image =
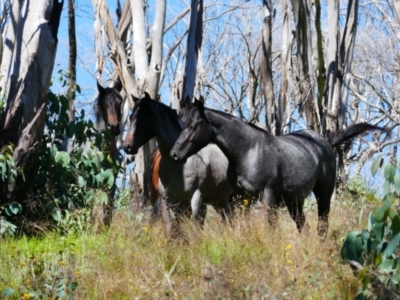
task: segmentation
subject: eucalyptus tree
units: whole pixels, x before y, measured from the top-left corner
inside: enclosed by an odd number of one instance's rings
[[[49,87],[54,64],[58,41],[57,36],[63,2],[57,0],[49,1],[45,0],[27,1],[16,0],[9,2],[11,6],[7,20],[3,44],[4,48],[1,69],[1,89],[7,106],[0,117],[0,150],[9,145],[15,146],[12,155],[15,164],[15,168],[19,170],[21,175],[12,180],[1,181],[0,203],[17,199],[20,203],[33,192],[30,178],[34,178],[37,170],[36,162],[39,148],[44,131],[44,126]]]

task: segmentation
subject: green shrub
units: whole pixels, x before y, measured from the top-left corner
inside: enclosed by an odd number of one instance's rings
[[[400,250],[399,246],[400,238],[400,216],[398,198],[400,194],[400,175],[397,171],[398,167],[394,162],[389,162],[385,164],[381,155],[372,163],[372,175],[374,176],[382,167],[385,180],[383,187],[383,199],[379,206],[375,208],[370,212],[368,220],[368,227],[360,232],[353,231],[349,233],[341,249],[341,254],[342,258],[349,262],[357,274],[358,279],[362,282],[362,289],[357,297],[359,299],[366,299],[371,297],[385,299],[389,297],[394,297],[400,290]]]
[[[15,203],[5,203],[0,208],[0,235],[7,233],[12,235],[16,229],[14,224],[33,223],[41,226],[28,226],[46,228],[55,226],[64,232],[72,230],[80,230],[90,224],[93,208],[98,205],[108,205],[112,206],[111,191],[115,190],[115,179],[120,167],[119,162],[113,159],[109,151],[110,147],[111,136],[106,132],[101,132],[96,130],[92,121],[87,119],[83,110],[76,117],[75,122],[69,122],[68,113],[68,99],[63,95],[56,95],[49,91],[49,101],[46,118],[45,130],[37,162],[37,176],[28,179],[32,182],[34,192],[29,198],[27,202]],[[12,158],[12,147],[8,147],[0,153],[0,174],[1,180],[14,180],[18,173],[15,169]],[[68,153],[62,143],[67,135],[71,140]],[[23,218],[22,222],[18,217]]]

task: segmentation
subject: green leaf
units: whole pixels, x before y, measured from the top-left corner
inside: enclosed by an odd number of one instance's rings
[[[370,233],[366,230],[362,230],[361,235],[363,239],[364,240],[368,240],[370,237]]]
[[[382,158],[381,159],[382,155],[378,155],[378,156],[374,161],[372,164],[371,168],[371,172],[372,176],[376,176],[375,175],[379,169],[382,163],[383,159]]]
[[[374,216],[373,211],[370,211],[368,219],[368,231],[369,231],[373,230],[373,226],[377,223],[377,221]]]
[[[60,211],[55,208],[54,208],[51,213],[52,216],[55,221],[60,222],[61,220],[61,215]]]
[[[385,212],[383,208],[382,207],[378,207],[374,209],[372,213],[374,218],[377,222],[379,222],[383,221],[383,220],[385,216]]]
[[[104,176],[100,173],[101,174],[98,174],[94,177],[96,177],[96,181],[98,184],[102,184],[104,180]]]
[[[70,157],[69,153],[65,152],[64,151],[63,158],[63,163],[65,167],[69,166],[70,162]]]
[[[394,177],[396,173],[396,168],[390,163],[386,165],[384,169],[384,176],[387,181],[392,182],[393,182]]]
[[[67,288],[71,291],[73,291],[77,288],[78,284],[77,282],[73,282],[69,283]]]
[[[378,267],[380,272],[387,273],[389,273],[393,271],[394,264],[394,260],[392,259],[388,259],[381,262]]]
[[[114,175],[111,173],[108,179],[107,183],[109,188],[111,189],[114,184]]]
[[[397,275],[392,275],[390,279],[395,285],[398,285],[400,282],[400,274],[395,274]]]
[[[395,191],[399,197],[400,195],[400,174],[396,174],[394,177],[394,185]]]
[[[13,202],[5,207],[5,213],[9,216],[17,215],[18,214],[22,212],[22,208],[21,204],[17,203],[18,202]]]
[[[386,180],[385,181],[383,187],[383,194],[385,195],[391,192],[391,188],[390,181]]]
[[[15,293],[15,290],[11,288],[7,288],[3,291],[2,296],[7,297],[8,297]]]
[[[383,258],[387,258],[387,257],[391,256],[396,249],[400,241],[400,233],[397,233],[392,239],[386,248],[383,253]]]
[[[392,220],[391,229],[394,235],[397,235],[395,234],[400,233],[400,216],[398,215],[396,215]]]
[[[59,152],[57,152],[55,156],[55,162],[58,163],[63,159],[63,155],[61,151]]]
[[[86,153],[88,158],[91,160],[93,159],[93,154],[91,150],[89,148]]]
[[[82,176],[79,176],[78,179],[78,184],[80,188],[81,186],[81,188],[85,186],[86,184],[86,182]]]
[[[109,204],[108,203],[108,196],[105,192],[101,191],[100,191],[98,195],[98,199],[100,203],[100,204],[105,205]]]
[[[378,222],[380,223],[376,223],[373,228],[374,228],[374,232],[377,240],[380,241],[382,241],[384,234],[384,225],[386,225],[382,222]]]
[[[348,260],[352,260],[359,261],[359,257],[360,258],[356,253],[355,248],[355,241],[359,233],[355,231],[350,231],[352,232],[349,232],[345,241],[341,249],[341,255],[342,259]]]
[[[97,151],[97,155],[100,161],[102,162],[104,160],[104,156],[103,152],[99,151],[98,153]]]

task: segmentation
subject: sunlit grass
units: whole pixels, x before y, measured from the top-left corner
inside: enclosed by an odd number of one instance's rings
[[[273,299],[349,299],[355,296],[358,288],[358,282],[347,265],[341,262],[339,253],[342,242],[349,230],[361,228],[357,223],[360,206],[354,203],[336,202],[331,209],[329,236],[323,241],[316,233],[317,217],[314,205],[307,208],[307,219],[311,230],[301,235],[295,230],[295,225],[285,210],[279,212],[279,221],[275,228],[270,228],[264,209],[252,210],[249,216],[238,216],[230,227],[222,223],[218,215],[210,212],[204,230],[200,230],[190,223],[183,224],[186,239],[172,240],[165,237],[163,224],[159,222],[151,225],[139,218],[135,219],[122,211],[116,216],[110,229],[96,234],[84,231],[81,235],[60,236],[53,234],[41,239],[31,238],[13,239],[0,241],[0,293],[11,288],[14,292],[8,299],[34,298],[34,291],[49,291],[50,299],[55,299],[55,293],[51,294],[51,286],[60,285],[66,294],[74,295],[74,299],[156,299],[166,297],[177,299]],[[74,291],[68,289],[68,285],[75,282],[79,284]]]

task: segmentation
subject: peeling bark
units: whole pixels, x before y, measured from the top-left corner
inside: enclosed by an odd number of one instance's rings
[[[15,161],[15,167],[23,171],[25,178],[29,179],[36,174],[35,167],[39,148],[44,131],[45,113],[44,107],[46,107],[51,76],[53,69],[57,45],[57,34],[63,2],[39,0],[34,2],[26,2],[21,15],[21,20],[15,42],[14,57],[19,63],[14,64],[8,93],[5,117],[1,122],[0,147],[10,144],[14,144],[15,148],[13,156]],[[0,201],[10,201],[17,199],[21,203],[31,191],[30,181],[19,176],[16,182],[10,185],[1,182]]]
[[[266,114],[266,119],[265,121],[268,129],[272,134],[279,135],[281,128],[279,123],[278,125],[279,119],[275,124],[275,103],[273,86],[272,71],[271,63],[272,25],[272,16],[271,11],[272,7],[271,2],[267,0],[263,0],[264,21],[262,26],[261,65],[260,73],[261,77],[261,86],[262,94],[264,99]]]

